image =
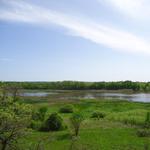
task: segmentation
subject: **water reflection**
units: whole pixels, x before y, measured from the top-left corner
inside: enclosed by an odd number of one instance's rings
[[[25,93],[21,93],[20,96],[29,97],[45,97],[52,94],[56,94],[58,93],[50,92],[23,92]]]
[[[91,91],[85,92],[86,91],[75,92],[77,91],[65,92],[67,91],[61,92],[63,91],[59,92],[58,91],[56,92],[25,92],[21,94],[21,96],[32,97],[44,97],[51,96],[55,98],[57,97],[59,99],[93,99],[97,98],[114,99],[134,101],[141,102],[150,102],[150,94],[146,93],[130,94],[118,93],[100,92],[94,91],[96,92]]]
[[[98,93],[96,97],[101,97],[115,99],[121,99],[133,101],[142,102],[150,102],[150,94],[145,93],[133,94],[129,94],[115,93],[100,93],[99,95]]]

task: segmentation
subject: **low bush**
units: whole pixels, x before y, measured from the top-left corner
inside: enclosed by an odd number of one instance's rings
[[[150,112],[148,112],[147,111],[146,116],[144,124],[145,129],[146,128],[150,128]]]
[[[135,118],[126,118],[122,119],[122,121],[124,124],[133,126],[136,125],[140,125]]]
[[[73,113],[73,105],[66,105],[62,107],[61,107],[59,111],[61,113]]]
[[[142,137],[150,137],[150,130],[146,129],[139,129],[137,132],[137,136]]]
[[[38,110],[34,111],[33,111],[32,115],[32,119],[38,121],[36,120],[43,121],[45,120],[45,118],[48,108],[44,106],[42,108],[41,106]]]
[[[63,121],[61,117],[56,113],[52,113],[45,122],[45,123],[41,130],[46,131],[57,131],[63,129]]]
[[[105,117],[107,115],[105,113],[97,111],[96,111],[92,113],[91,118],[95,118],[100,119]]]
[[[39,117],[41,121],[44,121],[45,119],[46,114],[48,110],[49,109],[45,106],[41,107],[40,107],[38,111],[40,115],[40,117]]]
[[[41,121],[38,121],[32,120],[30,125],[30,129],[31,128],[34,130],[40,130],[42,125]]]

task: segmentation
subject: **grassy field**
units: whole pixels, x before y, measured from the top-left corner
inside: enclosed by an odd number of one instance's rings
[[[150,103],[142,103],[114,100],[106,100],[102,99],[94,100],[65,101],[55,101],[41,100],[43,101],[33,99],[26,101],[33,105],[33,109],[37,109],[44,105],[48,107],[47,117],[54,112],[58,112],[61,117],[62,117],[67,128],[61,131],[53,132],[42,132],[31,130],[26,137],[20,139],[20,146],[26,149],[32,148],[30,149],[39,149],[36,147],[46,150],[150,150],[150,137],[141,137],[137,136],[137,132],[145,120],[146,114],[150,109]],[[74,111],[78,112],[79,110],[84,116],[84,120],[81,127],[79,136],[78,138],[72,137],[72,131],[69,119],[72,114],[70,113],[67,114],[59,113],[59,108],[69,103],[74,106]],[[94,119],[90,117],[94,111],[99,111],[103,112],[106,116],[102,119]]]

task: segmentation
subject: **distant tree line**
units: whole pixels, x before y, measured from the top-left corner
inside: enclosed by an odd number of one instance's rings
[[[150,91],[150,82],[137,82],[127,81],[109,82],[88,82],[70,81],[59,81],[57,82],[0,82],[0,86],[6,85],[9,87],[13,86],[14,87],[20,87],[23,89],[44,89],[61,90],[115,90],[130,89],[134,91]]]

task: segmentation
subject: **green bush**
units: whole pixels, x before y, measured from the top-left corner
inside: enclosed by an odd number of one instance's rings
[[[146,115],[146,117],[144,125],[145,128],[150,128],[150,112],[147,112]]]
[[[107,115],[105,113],[97,111],[96,111],[92,113],[91,118],[97,118],[98,119],[103,118]]]
[[[38,111],[40,115],[40,117],[39,117],[42,122],[45,118],[46,112],[47,114],[48,108],[45,106],[41,107],[40,107]]]
[[[42,130],[47,131],[57,131],[63,129],[63,121],[61,117],[56,113],[52,113],[46,121],[44,125],[44,127],[42,127]]]
[[[73,106],[71,105],[67,105],[62,107],[61,107],[59,111],[61,113],[73,113]]]
[[[38,110],[34,111],[33,111],[32,115],[32,119],[38,121],[39,120],[40,121],[44,121],[45,120],[45,116],[47,112],[48,108],[44,106],[42,108],[41,106]]]
[[[142,137],[150,137],[150,130],[144,129],[139,129],[137,132],[137,136]]]
[[[42,125],[41,121],[38,121],[32,120],[30,125],[30,129],[31,128],[34,130],[39,130],[40,129]]]

